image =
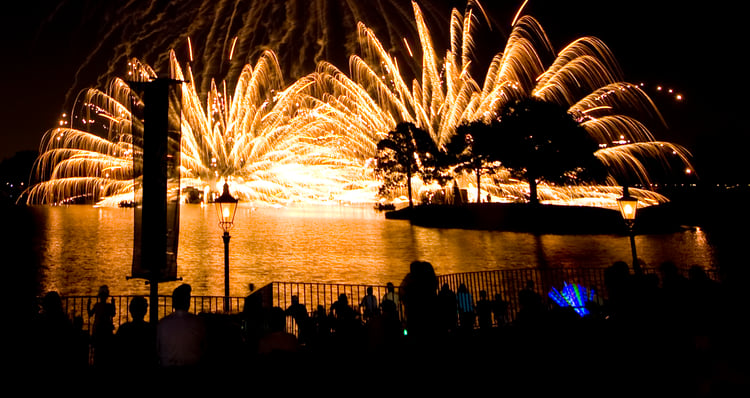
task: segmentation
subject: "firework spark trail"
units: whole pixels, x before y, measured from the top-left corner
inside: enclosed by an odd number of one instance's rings
[[[604,43],[593,37],[580,38],[555,55],[544,30],[532,16],[522,15],[516,19],[503,51],[493,57],[480,84],[470,74],[477,46],[473,33],[484,11],[473,1],[463,14],[455,10],[450,14],[448,50],[440,58],[420,5],[412,1],[413,18],[419,39],[421,59],[407,60],[406,64],[422,65],[410,85],[397,60],[370,27],[360,21],[356,31],[363,55],[352,54],[349,59],[350,77],[329,62],[319,61],[316,70],[285,86],[280,58],[269,49],[259,55],[254,66],[244,62],[235,79],[226,79],[228,52],[251,53],[247,39],[259,29],[263,14],[280,12],[275,6],[266,4],[244,10],[239,2],[221,2],[212,7],[203,2],[189,32],[177,36],[175,44],[208,27],[200,62],[188,62],[183,69],[174,50],[168,53],[171,76],[188,82],[183,85],[183,116],[182,171],[185,184],[209,188],[222,179],[232,179],[233,189],[242,199],[265,202],[322,201],[349,196],[357,189],[372,201],[376,183],[368,170],[378,140],[400,121],[409,121],[428,131],[438,145],[444,145],[460,124],[494,118],[499,109],[514,99],[534,97],[564,105],[603,147],[596,155],[612,169],[629,170],[647,184],[650,176],[642,158],[655,158],[668,167],[667,152],[689,166],[689,153],[677,145],[655,141],[643,123],[619,110],[660,116],[648,97],[636,86],[621,82],[618,66]],[[69,130],[60,130],[44,139],[36,171],[43,183],[31,187],[28,202],[53,203],[86,196],[97,200],[132,188],[132,170],[117,174],[109,188],[102,173],[111,165],[131,158],[138,149],[132,145],[128,129],[141,128],[122,107],[133,96],[122,80],[115,79],[105,94],[93,89],[77,101]],[[609,186],[589,187],[557,187],[542,184],[539,192],[541,200],[613,206],[618,191]],[[507,200],[520,200],[529,194],[525,185],[505,178],[482,183],[492,194]],[[132,59],[129,78],[144,79],[157,77],[150,65]],[[650,191],[634,190],[647,205],[667,200]],[[314,15],[320,18],[327,12],[324,3],[313,2]],[[156,13],[154,25],[159,25],[177,9]],[[104,148],[100,136],[106,136],[119,150]],[[299,13],[300,3],[292,3],[284,12]],[[202,76],[197,80],[192,71],[203,64]],[[459,174],[458,180],[465,185],[471,179]],[[292,40],[285,34],[273,42]],[[238,37],[229,31],[238,24]],[[233,65],[247,55],[231,59]],[[105,133],[94,131],[101,123]],[[51,174],[59,179],[45,181]]]
[[[95,2],[86,4],[81,14],[80,29],[87,32],[86,41],[92,40],[89,45],[91,49],[79,65],[65,99],[66,105],[74,98],[81,85],[101,87],[112,78],[121,75],[120,67],[134,56],[143,60],[162,73],[170,66],[169,50],[176,50],[180,56],[188,59],[188,40],[198,56],[190,61],[200,72],[198,90],[201,94],[208,93],[211,79],[233,82],[237,80],[245,64],[253,62],[267,50],[274,51],[280,58],[286,76],[297,79],[313,71],[317,62],[337,58],[345,63],[345,57],[357,50],[356,25],[359,21],[375,23],[382,28],[381,36],[391,43],[399,43],[402,37],[414,35],[413,16],[408,3],[396,0],[381,0],[364,2],[319,0],[264,1],[246,0],[194,0],[174,1],[131,0],[124,2]],[[446,6],[439,3],[427,6],[436,20],[443,17]],[[72,2],[62,2],[53,13],[50,20],[67,9],[76,9],[77,5]],[[84,76],[93,72],[98,76],[95,82],[85,82]]]
[[[293,34],[301,25],[307,34],[323,25],[331,25],[331,21],[326,21],[327,13],[324,1],[290,3],[285,7],[279,7],[279,3],[217,2],[183,2],[167,5],[161,10],[155,2],[145,4],[131,0],[104,18],[111,22],[89,57],[82,63],[79,74],[108,43],[120,40],[114,47],[111,65],[118,65],[135,53],[141,54],[143,59],[151,59],[157,68],[164,69],[164,55],[155,52],[162,48],[177,48],[191,38],[193,42],[202,43],[202,50],[196,51],[201,55],[194,64],[201,65],[202,74],[197,80],[188,65],[188,79],[195,90],[187,94],[185,155],[183,165],[187,181],[197,181],[208,176],[219,167],[223,168],[222,173],[243,174],[243,163],[249,165],[244,171],[257,173],[267,192],[274,178],[262,177],[259,172],[282,159],[290,159],[294,156],[280,157],[285,150],[317,154],[309,158],[322,161],[323,155],[330,157],[323,162],[330,164],[344,163],[331,150],[302,148],[300,143],[293,144],[280,138],[292,127],[298,129],[305,124],[287,122],[287,127],[279,127],[270,120],[279,120],[278,112],[268,113],[262,110],[270,106],[257,97],[234,101],[235,106],[230,112],[242,111],[246,114],[256,116],[239,118],[238,114],[221,116],[221,110],[227,111],[226,80],[235,81],[231,73],[245,73],[242,57],[232,56],[233,64],[223,70],[228,43],[236,26],[240,40],[233,42],[235,52],[249,54],[261,47],[258,40],[265,40],[278,48],[296,41],[287,47],[299,49],[300,58],[286,65],[304,64],[305,48],[323,45],[329,41],[326,35],[302,35],[302,41]],[[86,115],[79,115],[82,134],[92,146],[98,135],[86,123],[92,111],[99,117],[106,115],[121,115],[119,111],[109,110],[107,106],[128,99],[117,93],[89,90],[89,98],[78,98],[74,106]],[[42,144],[45,150],[56,154],[40,157],[40,162],[48,162],[37,169],[40,173],[51,164],[55,164],[55,176],[61,178],[73,178],[74,171],[70,161],[60,160],[66,156],[80,158],[80,151],[77,155],[58,150],[55,146]],[[153,69],[132,59],[128,79],[141,80],[157,76]],[[352,12],[359,18],[368,12],[366,8],[347,1],[338,6]],[[358,138],[351,134],[349,138],[355,148],[374,147],[375,138],[366,139]],[[325,94],[325,101],[339,102],[338,108],[332,108],[318,114],[331,114],[331,109],[340,113],[346,111],[340,105],[346,98]],[[330,117],[327,127],[348,132],[340,116]],[[278,30],[264,22],[279,15],[282,10],[285,26]],[[268,73],[258,73],[248,86],[253,87],[260,81],[270,78]],[[259,159],[260,153],[274,150],[274,161]],[[217,90],[214,77],[222,78],[223,71],[229,77],[222,81],[222,90]],[[247,131],[227,124],[229,119],[234,123],[250,123]],[[378,2],[380,11],[395,7],[395,2]],[[356,131],[381,131],[385,128],[381,122],[375,129],[360,126]],[[282,84],[276,84],[275,89],[280,98],[291,98],[293,95],[282,94]],[[305,15],[316,15],[319,24],[305,22]],[[113,95],[109,103],[95,104],[94,96],[105,99]],[[208,118],[201,110],[201,97],[206,99]],[[117,72],[113,67],[100,76],[102,80]],[[114,136],[111,128],[107,133],[110,139],[123,139],[124,135]],[[90,165],[91,178],[97,178],[98,172]],[[276,73],[275,83],[283,82],[280,73]],[[393,24],[387,24],[394,32],[402,31]],[[103,157],[112,156],[110,151],[102,152]],[[399,14],[404,15],[403,6],[398,6]],[[57,188],[67,186],[69,190],[71,185],[59,183]],[[39,185],[35,192],[43,191],[44,185]],[[184,30],[174,29],[175,26],[186,26]],[[174,70],[174,64],[170,58],[170,70]],[[258,32],[270,32],[268,37]],[[247,103],[259,105],[248,108]],[[67,192],[76,198],[81,195]],[[89,197],[100,197],[92,192]],[[274,32],[286,32],[279,36]],[[243,144],[253,149],[243,148]]]
[[[209,106],[214,109],[207,118],[193,85],[186,84],[182,94],[188,105],[184,111],[188,132],[183,149],[192,165],[198,165],[195,170],[185,169],[204,181],[230,176],[237,181],[237,189],[244,198],[271,202],[281,200],[299,200],[311,195],[311,186],[319,186],[314,197],[320,197],[320,191],[326,191],[325,200],[333,193],[340,194],[344,187],[362,178],[363,163],[367,160],[363,155],[371,153],[375,143],[374,134],[380,129],[368,128],[364,121],[355,126],[346,123],[346,110],[337,109],[342,103],[336,101],[336,92],[321,89],[327,80],[319,73],[298,80],[286,88],[282,87],[279,67],[273,53],[267,52],[253,68],[246,66],[231,97],[217,92],[215,84],[209,94]]]
[[[472,14],[470,8],[464,15],[454,12],[451,19],[452,43],[443,65],[438,65],[429,31],[420,17],[420,8],[413,2],[422,48],[422,75],[421,84],[414,80],[411,92],[406,90],[395,63],[368,29],[359,29],[373,62],[355,60],[353,76],[359,84],[372,89],[386,109],[398,109],[398,115],[428,131],[438,145],[443,145],[460,124],[493,117],[496,111],[514,99],[534,97],[568,107],[571,114],[581,116],[583,124],[603,148],[595,154],[607,165],[620,172],[631,171],[645,186],[651,183],[647,169],[641,160],[645,158],[657,158],[665,168],[670,166],[669,156],[676,157],[682,165],[690,167],[690,153],[679,145],[656,142],[646,127],[637,120],[618,113],[620,109],[660,116],[652,101],[637,86],[620,81],[621,73],[615,59],[602,41],[593,37],[582,37],[555,54],[545,32],[533,17],[524,15],[517,18],[503,52],[496,55],[488,69],[482,89],[471,77],[465,64],[473,56],[462,51],[473,49],[472,35],[459,33],[471,29]],[[544,59],[553,59],[552,64],[545,66]],[[380,70],[388,76],[379,80]],[[616,141],[627,143],[612,148]],[[391,80],[391,85],[384,84],[381,80]],[[616,183],[611,176],[610,183]]]

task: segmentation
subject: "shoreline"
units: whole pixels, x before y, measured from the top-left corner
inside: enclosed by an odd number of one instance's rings
[[[409,220],[413,225],[434,228],[451,228],[548,234],[628,234],[627,228],[618,211],[610,209],[593,207],[519,203],[470,203],[462,205],[422,205],[386,212],[386,219]],[[663,205],[647,207],[639,210],[635,227],[635,233],[671,233],[688,228],[680,217],[676,207],[668,203]]]
[[[629,232],[617,210],[593,207],[540,204],[536,206],[526,203],[470,203],[459,205],[422,204],[385,212],[386,219],[407,220],[417,226],[436,228],[451,228],[549,234],[612,234],[625,235]],[[737,214],[750,199],[750,190],[741,184],[733,188],[701,185],[690,187],[682,187],[662,193],[671,200],[667,203],[638,209],[635,227],[635,234],[649,234],[670,233],[688,229],[706,228],[736,232],[740,223],[742,214]]]

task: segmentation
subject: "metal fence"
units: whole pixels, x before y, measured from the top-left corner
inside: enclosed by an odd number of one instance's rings
[[[77,321],[80,328],[87,331],[91,330],[93,316],[88,316],[88,311],[99,299],[95,296],[63,296],[62,301],[64,310],[72,320]],[[225,296],[191,296],[190,311],[196,313],[216,313],[224,311]],[[129,309],[130,302],[136,295],[116,295],[109,298],[114,305],[116,313],[113,320],[115,328],[131,319]],[[158,320],[172,312],[172,296],[160,295],[158,299]],[[239,312],[243,307],[244,297],[228,297],[230,312]],[[150,305],[144,319],[150,320]]]
[[[528,281],[532,281],[534,290],[544,298],[553,289],[562,290],[565,284],[577,284],[592,292],[596,301],[602,302],[607,299],[604,277],[605,268],[586,268],[574,269],[562,268],[560,269],[525,269],[471,272],[438,276],[438,289],[446,286],[455,293],[463,284],[472,296],[475,306],[483,291],[489,301],[503,301],[506,305],[506,312],[501,320],[493,314],[492,323],[496,325],[513,321],[520,308],[517,294],[526,286]],[[357,309],[367,287],[372,287],[375,295],[380,302],[386,290],[386,286],[357,285],[335,285],[304,283],[274,282],[264,287],[264,303],[287,309],[293,295],[298,296],[300,302],[306,305],[309,313],[320,306],[327,310],[340,294],[346,294],[350,305]],[[404,320],[404,307],[400,304],[399,309],[400,318]],[[645,270],[652,274],[655,270]]]
[[[382,302],[383,297],[387,290],[387,286],[381,285],[330,284],[281,282],[274,282],[261,288],[264,299],[264,305],[279,307],[285,309],[292,303],[292,296],[297,296],[300,303],[305,305],[310,315],[319,309],[329,312],[331,305],[338,300],[341,295],[345,296],[349,305],[353,307],[362,316],[365,308],[360,304],[367,293],[367,288],[372,288],[372,294],[376,297],[378,304]],[[403,316],[403,308],[399,307],[399,313]]]
[[[541,269],[535,268],[461,273],[438,276],[438,287],[446,285],[455,293],[462,283],[472,295],[475,303],[480,298],[480,291],[484,291],[489,300],[501,300],[507,304],[507,313],[504,319],[493,319],[493,324],[513,321],[519,309],[518,294],[526,285],[528,281],[532,281],[535,291],[545,298],[552,289],[561,290],[565,284],[576,284],[592,292],[595,300],[602,302],[608,298],[604,278],[605,268],[555,268]],[[380,304],[388,288],[383,285],[304,283],[290,282],[273,282],[252,292],[251,295],[259,295],[264,308],[277,307],[285,309],[291,305],[293,296],[297,296],[300,303],[305,305],[311,316],[320,308],[327,313],[341,294],[345,295],[350,305],[361,313],[360,303],[369,288],[373,288],[373,294]],[[81,328],[89,330],[93,319],[89,317],[87,309],[97,301],[96,296],[68,296],[62,298],[64,309],[71,319],[77,319]],[[190,310],[195,313],[218,314],[224,313],[224,296],[192,296]],[[116,309],[114,323],[116,327],[129,320],[128,306],[133,296],[111,296]],[[172,312],[171,296],[158,296],[158,320]],[[246,297],[229,297],[230,313],[237,314],[243,310]],[[289,316],[288,330],[294,332],[296,328]],[[643,273],[650,274],[658,273],[656,269],[645,268]],[[403,307],[399,305],[399,315],[404,319]],[[709,272],[710,278],[717,279],[717,274]],[[146,319],[150,319],[150,315],[146,314]],[[681,270],[685,275],[687,270]]]

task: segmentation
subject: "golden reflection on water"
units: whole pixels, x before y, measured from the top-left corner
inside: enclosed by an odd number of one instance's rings
[[[558,267],[605,267],[617,260],[631,261],[629,237],[614,235],[538,235],[522,233],[421,228],[400,220],[385,220],[384,215],[368,207],[330,206],[287,208],[256,208],[242,205],[238,210],[230,241],[230,289],[233,296],[247,295],[249,282],[259,286],[273,281],[368,284],[398,283],[408,271],[409,263],[416,259],[430,261],[438,274],[543,266]],[[130,275],[133,229],[132,208],[96,208],[89,206],[32,207],[38,228],[34,240],[39,252],[39,291],[56,290],[66,295],[91,294],[102,284],[108,284],[113,294],[148,294],[148,287],[142,279],[126,279]],[[178,277],[193,286],[195,295],[223,295],[224,261],[223,243],[214,208],[209,206],[182,205],[180,219],[180,244],[178,254]],[[636,236],[638,256],[652,266],[669,259],[680,265],[714,266],[716,255],[703,230],[697,229],[670,234]],[[160,283],[160,294],[169,294],[178,282]]]

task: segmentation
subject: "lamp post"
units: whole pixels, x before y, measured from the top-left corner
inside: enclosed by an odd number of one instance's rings
[[[223,231],[224,253],[224,288],[225,292],[224,305],[224,311],[229,313],[229,299],[230,295],[229,288],[229,244],[230,236],[229,231],[232,227],[238,202],[238,199],[233,197],[229,192],[229,187],[226,181],[223,188],[223,193],[213,201],[215,202],[219,220],[219,225]]]
[[[636,249],[634,227],[636,214],[638,206],[638,200],[635,198],[630,196],[628,190],[628,186],[623,186],[623,196],[618,199],[618,204],[621,215],[627,226],[630,240],[632,255],[633,267],[635,274],[640,275],[641,271],[640,265],[637,258]]]

